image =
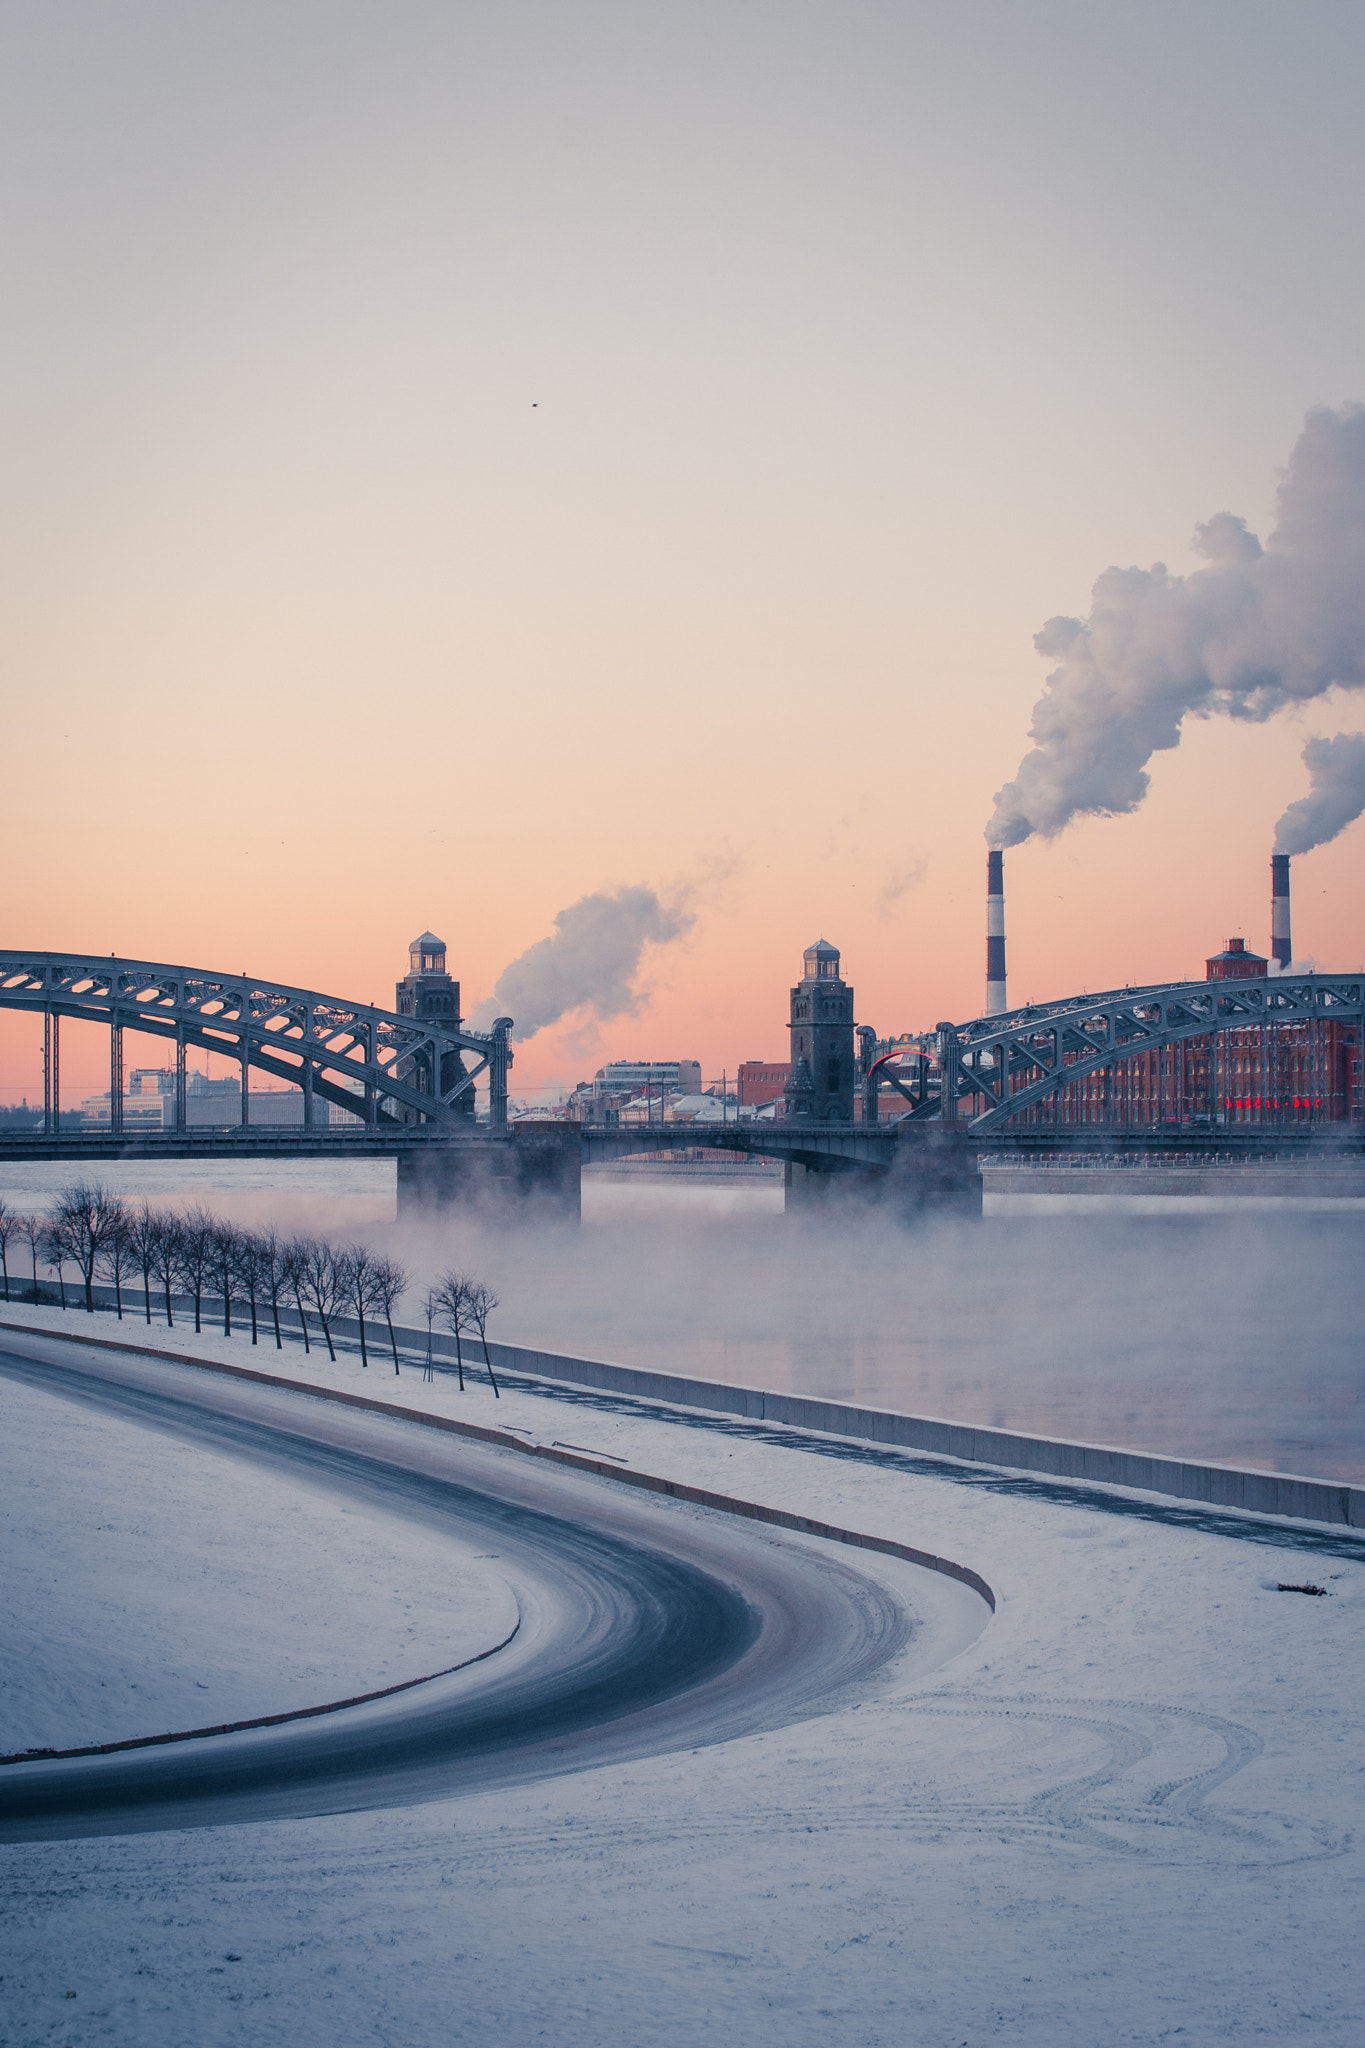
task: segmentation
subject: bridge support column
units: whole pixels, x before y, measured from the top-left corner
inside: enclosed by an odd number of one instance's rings
[[[958,1128],[926,1125],[914,1129],[900,1128],[892,1166],[885,1182],[885,1199],[905,1221],[941,1214],[979,1220],[983,1213],[983,1186],[976,1141]]]
[[[110,1028],[110,1125],[111,1135],[122,1135],[124,1124],[123,1108],[124,1096],[124,1053],[122,1025],[114,1018]]]
[[[829,1184],[833,1176],[821,1173],[798,1162],[788,1161],[784,1167],[784,1209],[787,1214],[799,1213],[816,1205],[823,1206],[828,1198]]]
[[[790,1160],[784,1168],[785,1211],[789,1214],[827,1213],[856,1202],[876,1204],[880,1199],[885,1176],[866,1169],[839,1169],[823,1170]]]
[[[578,1126],[548,1120],[519,1122],[500,1134],[487,1133],[419,1146],[399,1154],[397,1164],[397,1203],[400,1222],[446,1210],[462,1208],[508,1222],[522,1216],[577,1223],[581,1213],[581,1139]]]
[[[491,1032],[492,1043],[489,1055],[489,1122],[492,1127],[500,1129],[507,1126],[507,1075],[512,1059],[509,1043],[509,1034],[514,1021],[510,1018],[500,1017],[494,1021]]]

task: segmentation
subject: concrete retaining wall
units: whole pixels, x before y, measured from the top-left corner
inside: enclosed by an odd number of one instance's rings
[[[635,1398],[927,1453],[969,1463],[1089,1484],[1113,1485],[1244,1512],[1365,1529],[1365,1486],[1174,1459],[1113,1447],[1073,1442],[688,1377],[492,1341],[488,1348],[494,1370]],[[448,1370],[457,1355],[453,1337],[433,1332],[433,1353]],[[388,1345],[383,1326],[366,1325],[373,1359],[382,1368]],[[402,1348],[426,1349],[427,1331],[400,1326],[396,1332]],[[125,1318],[133,1326],[142,1314],[139,1290],[125,1293]],[[480,1348],[466,1340],[462,1347],[467,1371],[482,1372]],[[335,1318],[333,1332],[355,1342],[359,1327],[353,1319]],[[112,1290],[96,1287],[96,1299],[112,1307]],[[297,1330],[297,1314],[281,1311],[281,1324]],[[262,1342],[269,1345],[268,1321],[261,1321]],[[312,1318],[313,1343],[323,1344]]]
[[[920,1417],[580,1359],[519,1346],[489,1344],[494,1368],[632,1396],[934,1454],[966,1462],[1090,1483],[1115,1485],[1248,1512],[1365,1528],[1365,1487],[1279,1474],[1181,1461],[1142,1453]]]

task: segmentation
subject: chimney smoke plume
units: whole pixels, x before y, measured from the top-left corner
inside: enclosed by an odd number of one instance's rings
[[[1111,567],[1096,581],[1089,618],[1053,617],[1034,639],[1039,653],[1056,661],[1033,713],[1032,746],[1013,780],[999,791],[985,837],[992,848],[1019,845],[1035,834],[1053,838],[1078,816],[1131,814],[1148,789],[1151,755],[1178,746],[1185,717],[1225,716],[1258,722],[1332,689],[1365,687],[1365,406],[1310,412],[1278,489],[1276,526],[1264,548],[1242,519],[1224,511],[1196,529],[1195,543],[1209,565],[1183,578],[1159,563],[1148,570]]]
[[[1275,852],[1279,855],[1301,854],[1332,840],[1365,809],[1365,733],[1341,733],[1330,739],[1311,737],[1303,748],[1301,757],[1311,776],[1310,794],[1288,805],[1276,828]]]
[[[647,886],[629,886],[585,896],[556,914],[554,934],[538,941],[504,969],[491,996],[476,1009],[469,1020],[473,1029],[486,1031],[494,1018],[508,1013],[515,1019],[514,1040],[523,1041],[573,1011],[586,1011],[600,1021],[638,1013],[645,999],[636,982],[645,946],[663,946],[687,934],[696,919],[685,890],[668,903]]]

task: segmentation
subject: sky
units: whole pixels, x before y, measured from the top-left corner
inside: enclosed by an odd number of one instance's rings
[[[416,932],[440,933],[470,1009],[582,899],[653,890],[663,907],[617,1016],[575,1008],[519,1045],[514,1091],[570,1085],[608,1057],[700,1058],[705,1074],[785,1053],[788,990],[817,935],[840,945],[860,1020],[889,1035],[982,1007],[985,821],[1021,759],[1046,672],[1032,638],[1054,614],[1082,615],[1109,565],[1198,570],[1194,526],[1228,510],[1265,538],[1281,472],[1311,408],[1365,400],[1365,130],[1358,119],[1365,13],[1333,0],[1118,4],[600,4],[235,0],[232,8],[11,1],[0,13],[0,411],[0,671],[4,683],[4,946],[95,951],[237,971],[386,1004]],[[1081,818],[1006,855],[1011,996],[1020,1001],[1193,973],[1233,933],[1268,951],[1268,861],[1277,818],[1308,789],[1304,742],[1365,724],[1365,706],[1341,693],[1258,724],[1193,719],[1130,815]],[[1295,955],[1350,968],[1365,957],[1362,821],[1295,863]],[[0,1018],[0,1093],[40,1086],[33,1020]],[[67,1079],[99,1085],[107,1038],[70,1030]]]

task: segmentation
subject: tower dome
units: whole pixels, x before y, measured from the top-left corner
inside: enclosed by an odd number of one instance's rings
[[[822,938],[806,949],[803,958],[806,979],[837,979],[840,959],[839,950]]]
[[[428,930],[409,943],[410,975],[442,974],[446,972],[446,943]]]

